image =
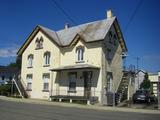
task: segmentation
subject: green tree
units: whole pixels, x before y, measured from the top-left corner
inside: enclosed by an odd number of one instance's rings
[[[140,89],[151,89],[151,83],[148,77],[148,73],[145,73],[143,82],[140,84]]]

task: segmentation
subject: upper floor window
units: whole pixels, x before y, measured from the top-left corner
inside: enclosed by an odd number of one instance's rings
[[[109,43],[112,43],[112,39],[113,35],[111,31],[110,30],[108,36],[109,34]]]
[[[33,67],[33,54],[30,54],[28,57],[28,67]]]
[[[112,58],[111,48],[110,50],[108,47],[107,51],[107,55],[106,53],[108,61],[110,61]]]
[[[51,57],[50,52],[49,53],[48,51],[44,53],[44,65],[50,65],[50,55]]]
[[[77,61],[80,62],[84,60],[84,48],[82,47],[78,47],[76,51],[77,57]]]
[[[40,49],[43,48],[43,37],[39,38],[41,39],[37,38],[36,41],[36,49]]]

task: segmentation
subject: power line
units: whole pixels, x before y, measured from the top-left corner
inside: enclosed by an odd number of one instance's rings
[[[57,0],[51,0],[57,7],[58,8],[59,8],[64,15],[74,24],[77,24],[72,18],[65,10],[65,9],[60,6],[62,5],[57,4],[59,3],[55,1]]]
[[[129,27],[135,16],[141,6],[143,2],[143,0],[139,0],[138,4],[137,4],[136,8],[133,13],[128,22],[124,30],[124,33],[126,33]]]
[[[73,19],[72,18],[65,10],[66,9],[62,8],[60,4],[57,4],[59,3],[55,1],[57,0],[51,0],[56,6],[57,8],[61,10],[61,11],[73,24],[77,25],[77,22]],[[85,33],[84,32],[84,30],[79,27],[77,28],[81,30],[81,32]],[[87,36],[91,38],[92,39],[94,39],[92,36],[84,34]]]

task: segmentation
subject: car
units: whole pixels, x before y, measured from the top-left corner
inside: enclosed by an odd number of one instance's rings
[[[137,90],[133,95],[132,100],[133,98],[133,103],[141,102],[145,103],[149,103],[153,101],[154,101],[154,97],[153,94],[151,94],[150,90]]]

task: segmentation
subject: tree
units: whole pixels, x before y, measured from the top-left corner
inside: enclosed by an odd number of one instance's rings
[[[148,78],[148,73],[145,73],[143,82],[140,84],[140,89],[151,89],[151,83],[149,79]]]

